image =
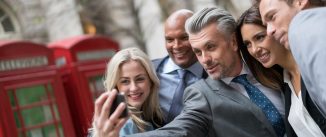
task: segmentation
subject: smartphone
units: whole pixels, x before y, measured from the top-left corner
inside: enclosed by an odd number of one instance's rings
[[[123,94],[117,94],[112,104],[110,112],[110,114],[111,116],[114,111],[115,111],[119,104],[123,102],[126,103],[125,100],[125,98]],[[119,118],[123,118],[128,116],[128,110],[127,105],[126,107],[122,113],[119,117]]]

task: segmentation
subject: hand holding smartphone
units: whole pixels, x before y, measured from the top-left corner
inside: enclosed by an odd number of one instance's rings
[[[115,111],[119,104],[123,102],[127,104],[125,100],[125,98],[123,94],[120,94],[118,93],[115,98],[112,104],[110,111],[110,115],[113,115],[111,114]],[[123,118],[128,116],[128,109],[126,106],[124,110],[122,113],[119,117],[119,118]]]

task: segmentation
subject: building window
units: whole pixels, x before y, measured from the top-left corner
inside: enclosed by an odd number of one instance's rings
[[[0,21],[2,29],[3,32],[4,30],[4,33],[9,32],[13,32],[15,31],[14,26],[11,20],[7,14],[1,9],[0,10]]]
[[[18,22],[14,13],[8,5],[0,0],[0,39],[17,39],[21,38],[20,33],[20,29],[18,23]]]

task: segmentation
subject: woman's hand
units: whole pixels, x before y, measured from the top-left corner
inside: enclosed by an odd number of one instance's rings
[[[118,90],[114,89],[110,92],[106,92],[101,95],[95,102],[94,124],[95,131],[96,137],[118,137],[119,135],[120,130],[123,126],[127,120],[129,118],[119,118],[123,111],[126,107],[126,103],[120,103],[115,111],[110,116],[110,109],[115,98],[117,94],[117,91]]]

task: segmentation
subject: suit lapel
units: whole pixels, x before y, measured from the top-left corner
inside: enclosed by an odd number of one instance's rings
[[[207,78],[206,81],[208,85],[212,90],[215,93],[228,98],[231,100],[240,104],[247,109],[251,111],[253,115],[255,115],[257,119],[263,123],[264,123],[271,133],[271,134],[275,134],[275,132],[272,126],[261,109],[248,98],[235,89],[229,86],[222,81],[220,80],[214,80],[210,78]]]
[[[303,103],[306,108],[307,106],[307,97],[306,99],[307,95],[307,90],[303,81],[301,77],[300,82],[301,80],[301,94]]]

